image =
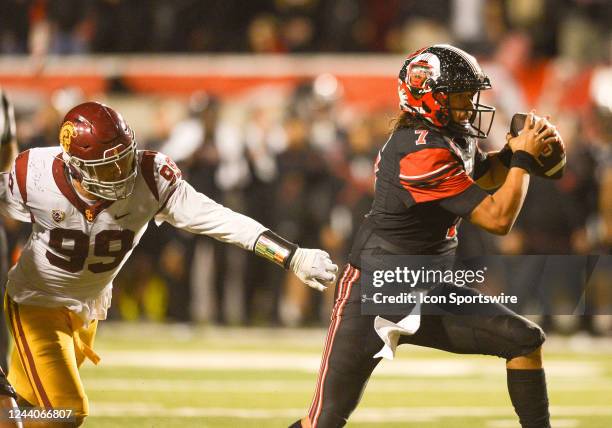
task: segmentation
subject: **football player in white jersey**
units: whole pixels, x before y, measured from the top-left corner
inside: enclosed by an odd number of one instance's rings
[[[73,426],[80,425],[88,413],[88,401],[77,369],[86,357],[96,363],[100,360],[92,349],[97,322],[104,319],[111,302],[112,282],[153,219],[159,224],[165,221],[179,228],[237,245],[294,272],[304,283],[319,290],[334,281],[337,269],[326,252],[316,249],[303,249],[285,240],[254,220],[222,206],[192,188],[181,176],[181,172],[171,159],[161,153],[137,150],[134,133],[121,116],[110,107],[94,102],[88,102],[75,107],[66,114],[59,135],[60,147],[36,148],[19,154],[0,188],[0,211],[18,220],[32,223],[32,233],[17,264],[10,270],[5,301],[12,332],[16,343],[9,372],[9,379],[21,401],[44,408],[64,408],[73,410]]]

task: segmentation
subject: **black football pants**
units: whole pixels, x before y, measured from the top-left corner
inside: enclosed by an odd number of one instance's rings
[[[314,397],[308,414],[313,428],[332,428],[343,427],[360,400],[369,377],[381,359],[372,357],[385,345],[374,329],[374,316],[361,315],[359,284],[360,270],[349,264],[344,268],[336,289],[336,297],[326,341]],[[472,305],[470,314],[459,314],[458,305],[429,308],[433,314],[428,314],[427,303],[421,307],[421,326],[413,336],[401,336],[400,344],[410,344],[434,348],[461,354],[487,354],[509,359],[530,353],[542,345],[545,339],[544,332],[535,324],[500,304]],[[478,294],[476,290],[445,284],[432,291],[441,294],[453,292],[460,294]],[[403,316],[383,316],[391,321],[398,322]],[[484,314],[474,313],[482,307]]]

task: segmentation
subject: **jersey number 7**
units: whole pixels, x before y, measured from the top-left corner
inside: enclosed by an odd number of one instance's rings
[[[426,144],[426,139],[425,139],[429,131],[427,130],[415,130],[415,134],[418,134],[419,136],[415,144],[417,145],[421,145]]]
[[[50,231],[49,247],[62,256],[61,257],[49,251],[46,252],[46,256],[51,264],[64,270],[74,273],[83,269],[86,260],[88,256],[90,237],[82,231],[71,229],[55,228]],[[113,257],[114,259],[107,263],[98,262],[87,265],[88,270],[94,273],[99,273],[109,271],[117,267],[132,247],[135,233],[133,231],[125,229],[126,230],[104,230],[96,234],[94,242],[94,255],[101,257]],[[119,244],[118,248],[111,249],[111,243],[118,242]],[[65,241],[73,241],[73,245],[69,246],[65,246]]]

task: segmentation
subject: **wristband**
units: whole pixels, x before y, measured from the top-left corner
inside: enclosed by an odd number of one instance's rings
[[[297,245],[286,240],[268,229],[260,234],[253,248],[254,253],[279,265],[288,270],[292,258],[298,247]]]
[[[509,169],[512,161],[513,153],[509,145],[507,143],[502,149],[502,150],[498,152],[497,157],[502,164],[503,165],[507,168]]]
[[[513,153],[512,159],[511,161],[510,168],[515,167],[521,168],[525,170],[530,174],[536,171],[538,165],[537,162],[533,156],[527,152],[522,150],[518,150]]]

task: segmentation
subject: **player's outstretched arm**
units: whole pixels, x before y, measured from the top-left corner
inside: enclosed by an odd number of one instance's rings
[[[4,90],[0,91],[0,172],[7,172],[10,168],[18,152],[16,137],[16,124],[13,104],[9,100]]]
[[[510,231],[520,211],[528,189],[529,181],[529,172],[535,168],[535,160],[545,146],[558,140],[558,134],[555,128],[544,117],[534,122],[534,113],[531,112],[521,133],[516,137],[509,139],[509,145],[513,153],[509,171],[503,185],[492,195],[486,197],[472,212],[469,218],[471,222],[494,234],[504,235]]]
[[[170,191],[163,189],[160,193],[168,193],[167,201],[156,217],[157,224],[164,221],[192,233],[208,235],[220,241],[239,246],[294,272],[302,282],[311,287],[321,291],[336,280],[337,266],[332,263],[328,253],[322,250],[301,248],[276,234],[251,218],[225,207],[197,191],[177,174]]]

